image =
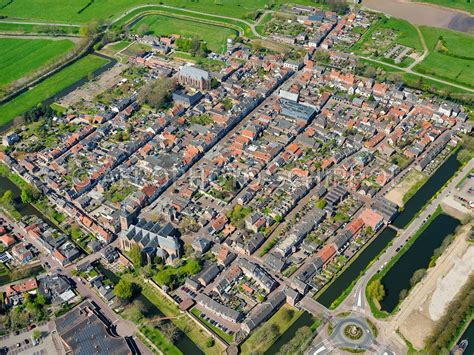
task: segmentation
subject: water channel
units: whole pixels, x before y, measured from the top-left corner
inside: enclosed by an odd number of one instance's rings
[[[367,266],[370,262],[396,235],[393,229],[387,228],[377,236],[371,243],[343,273],[321,294],[317,300],[328,308],[351,283]],[[393,225],[400,228],[404,228],[427,202],[453,175],[458,170],[461,165],[457,158],[457,151],[447,159],[405,205],[403,211],[392,221]]]
[[[360,254],[350,266],[317,298],[318,302],[328,308],[341,294],[359,275],[369,264],[385,247],[397,234],[395,230],[391,228],[385,228]]]
[[[439,247],[446,236],[453,233],[458,225],[460,225],[460,221],[446,214],[442,213],[435,218],[410,247],[390,269],[383,277],[381,281],[385,289],[385,296],[380,303],[381,309],[388,312],[392,312],[398,305],[400,292],[411,288],[410,279],[416,270],[428,268],[429,263],[435,249]]]
[[[315,322],[311,314],[305,311],[283,334],[279,337],[265,353],[265,355],[272,355],[277,354],[281,347],[290,341],[296,334],[297,330],[305,326],[309,327]]]
[[[181,334],[177,341],[174,342],[174,345],[184,354],[188,354],[199,355],[204,353],[186,334],[182,333]],[[165,316],[158,307],[157,307],[146,297],[142,294],[141,294],[135,298],[135,299],[141,302],[144,306],[143,312],[146,317]],[[109,279],[115,284],[118,282],[120,278],[110,270],[104,267],[100,262],[96,266],[99,270],[105,277]]]
[[[468,345],[464,352],[464,354],[474,354],[474,319],[473,319],[468,326],[464,332],[460,337],[456,345],[460,343],[464,339],[468,340]]]

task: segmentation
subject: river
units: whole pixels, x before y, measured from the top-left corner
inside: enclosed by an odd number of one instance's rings
[[[383,277],[381,281],[385,289],[385,296],[380,303],[381,309],[388,312],[392,312],[398,305],[400,292],[411,288],[410,280],[415,271],[419,269],[427,269],[431,258],[435,249],[439,247],[446,236],[455,232],[456,227],[460,225],[460,221],[446,214],[442,213],[435,218],[410,247],[390,269]]]
[[[405,0],[363,0],[362,4],[366,8],[385,13],[385,14],[406,20],[416,25],[421,25],[440,28],[444,28],[472,34],[474,34],[474,17],[464,12],[453,9],[416,2],[412,2]]]
[[[181,336],[173,344],[184,354],[188,354],[199,355],[204,353],[186,334],[181,332]],[[142,294],[141,293],[138,297],[134,298],[139,301],[144,305],[145,311],[143,312],[146,317],[165,316],[158,307],[157,307],[146,297]],[[97,263],[96,266],[104,276],[111,280],[115,284],[119,281],[119,277],[111,271],[103,266],[101,263]]]

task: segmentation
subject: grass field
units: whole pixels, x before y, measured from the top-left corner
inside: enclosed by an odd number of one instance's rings
[[[58,26],[36,25],[29,24],[11,23],[0,22],[0,33],[29,33],[50,34],[54,34],[58,35],[65,34],[71,34],[78,35],[80,28],[75,26]]]
[[[150,30],[154,35],[165,36],[172,34],[178,34],[185,37],[190,37],[197,36],[208,43],[208,48],[215,52],[222,52],[225,50],[227,38],[236,36],[236,31],[224,27],[211,25],[192,21],[179,19],[161,15],[150,15],[143,18],[133,26],[133,30],[136,31],[143,25],[148,25]]]
[[[469,59],[474,59],[474,36],[455,31],[441,29],[422,26],[420,28],[428,48],[431,51],[439,51],[450,56],[452,56]]]
[[[425,27],[420,28],[430,53],[422,62],[415,67],[417,71],[453,81],[469,86],[474,87],[474,37],[454,31]]]
[[[60,23],[85,23],[93,19],[102,19],[107,21],[111,21],[127,11],[138,6],[147,5],[157,5],[161,4],[169,6],[178,7],[213,14],[227,16],[237,18],[245,18],[250,13],[258,9],[263,9],[267,4],[272,3],[276,7],[288,1],[282,0],[271,1],[267,0],[201,0],[197,1],[189,0],[153,0],[149,1],[143,0],[71,0],[66,1],[54,0],[0,0],[0,14],[5,16],[46,21],[51,20]],[[319,6],[313,0],[292,0],[291,3],[296,3],[306,5]]]
[[[72,41],[66,40],[27,39],[5,38],[0,38],[0,61],[1,65],[0,76],[0,91],[9,84],[27,75],[32,74],[40,68],[73,48],[74,44]]]
[[[469,12],[474,15],[474,4],[472,1],[464,0],[419,0],[419,1],[432,4],[451,8],[464,11]]]
[[[93,55],[89,55],[64,69],[55,75],[45,80],[30,90],[22,94],[0,107],[0,111],[2,114],[0,118],[0,125],[6,124],[26,111],[76,82],[107,63],[106,59]]]
[[[266,335],[275,324],[278,328],[280,336],[300,317],[303,312],[296,309],[288,304],[284,304],[269,320],[252,332],[251,336],[241,345],[241,351],[243,354],[258,353],[265,353],[279,336],[274,337]],[[286,319],[286,315],[289,310],[294,311],[290,320]]]

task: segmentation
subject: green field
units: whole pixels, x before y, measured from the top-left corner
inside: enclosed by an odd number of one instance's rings
[[[66,1],[52,0],[37,0],[33,1],[25,0],[0,0],[0,15],[4,15],[13,17],[48,20],[53,20],[57,22],[68,22],[83,23],[93,19],[97,19],[112,20],[130,9],[142,5],[156,5],[161,4],[189,9],[208,13],[217,14],[239,18],[243,17],[248,13],[264,7],[268,0],[228,0],[217,2],[214,0],[202,0],[198,1],[180,0],[145,1],[143,0],[70,0]]]
[[[474,36],[455,31],[421,26],[420,28],[427,46],[430,51],[439,51],[450,56],[453,56],[468,59],[474,59]]]
[[[0,125],[6,124],[26,111],[76,82],[107,63],[106,59],[93,55],[89,55],[64,69],[55,75],[45,80],[30,90],[22,94],[0,107],[1,116],[0,117]]]
[[[277,339],[282,334],[303,314],[303,311],[296,309],[288,304],[284,304],[269,320],[264,323],[251,333],[251,336],[245,340],[245,342],[241,344],[241,350],[243,354],[258,353],[256,354],[265,353]],[[272,333],[271,330],[275,325],[279,331]]]
[[[224,27],[211,25],[187,20],[183,20],[166,16],[158,15],[149,15],[141,19],[133,28],[134,32],[138,30],[143,26],[148,26],[151,33],[158,36],[165,36],[173,34],[177,34],[186,37],[190,37],[197,36],[201,39],[207,42],[208,48],[215,52],[221,52],[225,51],[227,38],[236,36],[236,31]]]
[[[428,3],[441,6],[452,8],[459,10],[465,11],[474,14],[474,2],[467,0],[419,0],[419,1]]]
[[[27,75],[34,74],[35,71],[62,55],[74,47],[74,43],[68,40],[55,40],[33,39],[0,38],[0,61],[1,65],[0,76],[0,91],[9,84]]]
[[[80,27],[74,26],[59,26],[37,25],[17,23],[8,23],[0,21],[0,33],[29,33],[50,34],[54,35],[69,34],[78,35]]]
[[[372,25],[368,31],[364,33],[360,40],[351,48],[351,50],[361,54],[367,54],[372,49],[377,49],[381,53],[387,49],[391,44],[382,49],[380,46],[373,38],[377,33],[386,33],[387,39],[387,43],[394,43],[413,48],[420,53],[424,51],[416,28],[408,22],[404,20],[393,18],[388,18],[382,17],[379,21]],[[391,36],[394,31],[395,37]]]
[[[430,53],[422,62],[415,67],[416,71],[438,77],[469,86],[474,87],[474,37],[454,31],[425,27],[420,28]]]

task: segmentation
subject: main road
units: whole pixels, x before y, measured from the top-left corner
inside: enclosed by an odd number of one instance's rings
[[[397,253],[397,249],[401,248],[423,225],[436,210],[443,200],[450,195],[457,185],[474,167],[474,159],[471,159],[461,170],[448,184],[413,220],[394,240],[392,245],[388,247],[386,251],[371,266],[358,281],[349,295],[337,309],[336,312],[353,311],[361,313],[368,317],[373,318],[367,300],[365,292],[367,286],[370,279],[394,257]],[[377,325],[381,328],[381,335],[387,337],[392,336],[390,340],[395,341],[400,340],[392,338],[397,337],[384,331],[389,323],[382,321],[376,321]],[[383,342],[389,339],[382,339]],[[390,321],[390,317],[385,320]]]

